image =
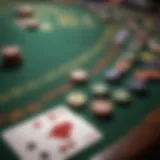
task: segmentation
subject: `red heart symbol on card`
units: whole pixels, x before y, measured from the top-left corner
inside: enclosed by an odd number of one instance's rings
[[[56,138],[54,137],[62,139],[67,139],[71,136],[71,132],[73,127],[71,123],[69,122],[65,122],[61,123],[57,125],[52,129],[51,130],[50,134],[49,135],[50,138]]]

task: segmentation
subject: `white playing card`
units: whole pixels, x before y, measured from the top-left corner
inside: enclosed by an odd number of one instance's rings
[[[92,145],[101,139],[102,135],[98,131],[97,129],[87,122],[81,117],[72,112],[64,106],[58,106],[57,108],[48,111],[19,125],[6,130],[3,134],[3,138],[11,147],[17,154],[21,160],[41,160],[45,159],[64,160],[74,155],[83,149]]]

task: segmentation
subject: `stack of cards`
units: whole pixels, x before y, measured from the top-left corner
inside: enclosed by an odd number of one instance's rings
[[[77,115],[70,111],[67,107],[63,106],[59,106],[55,109],[49,110],[43,114],[36,117],[30,120],[12,128],[6,130],[3,134],[3,138],[11,147],[17,154],[21,160],[63,160],[67,159],[83,149],[87,147],[91,146],[102,138],[102,136],[97,129],[87,122],[81,117]]]

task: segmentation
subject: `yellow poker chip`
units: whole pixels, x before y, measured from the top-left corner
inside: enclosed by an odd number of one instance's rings
[[[69,93],[66,99],[67,103],[68,104],[73,107],[77,108],[82,107],[86,104],[87,100],[87,98],[86,94],[81,91],[73,91]]]
[[[119,89],[115,90],[113,94],[113,98],[116,102],[121,103],[125,103],[130,101],[131,100],[131,96],[129,92],[123,89]]]
[[[150,62],[156,59],[156,56],[153,54],[149,52],[144,52],[143,54],[142,52],[141,59],[143,62]]]

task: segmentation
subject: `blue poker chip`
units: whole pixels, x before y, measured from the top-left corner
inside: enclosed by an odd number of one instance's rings
[[[112,81],[116,81],[120,79],[122,75],[121,76],[121,72],[119,72],[116,68],[112,68],[110,69],[105,72],[105,76],[106,80]]]
[[[142,92],[147,90],[147,86],[146,82],[137,80],[135,80],[131,82],[130,85],[130,89],[135,92]]]

